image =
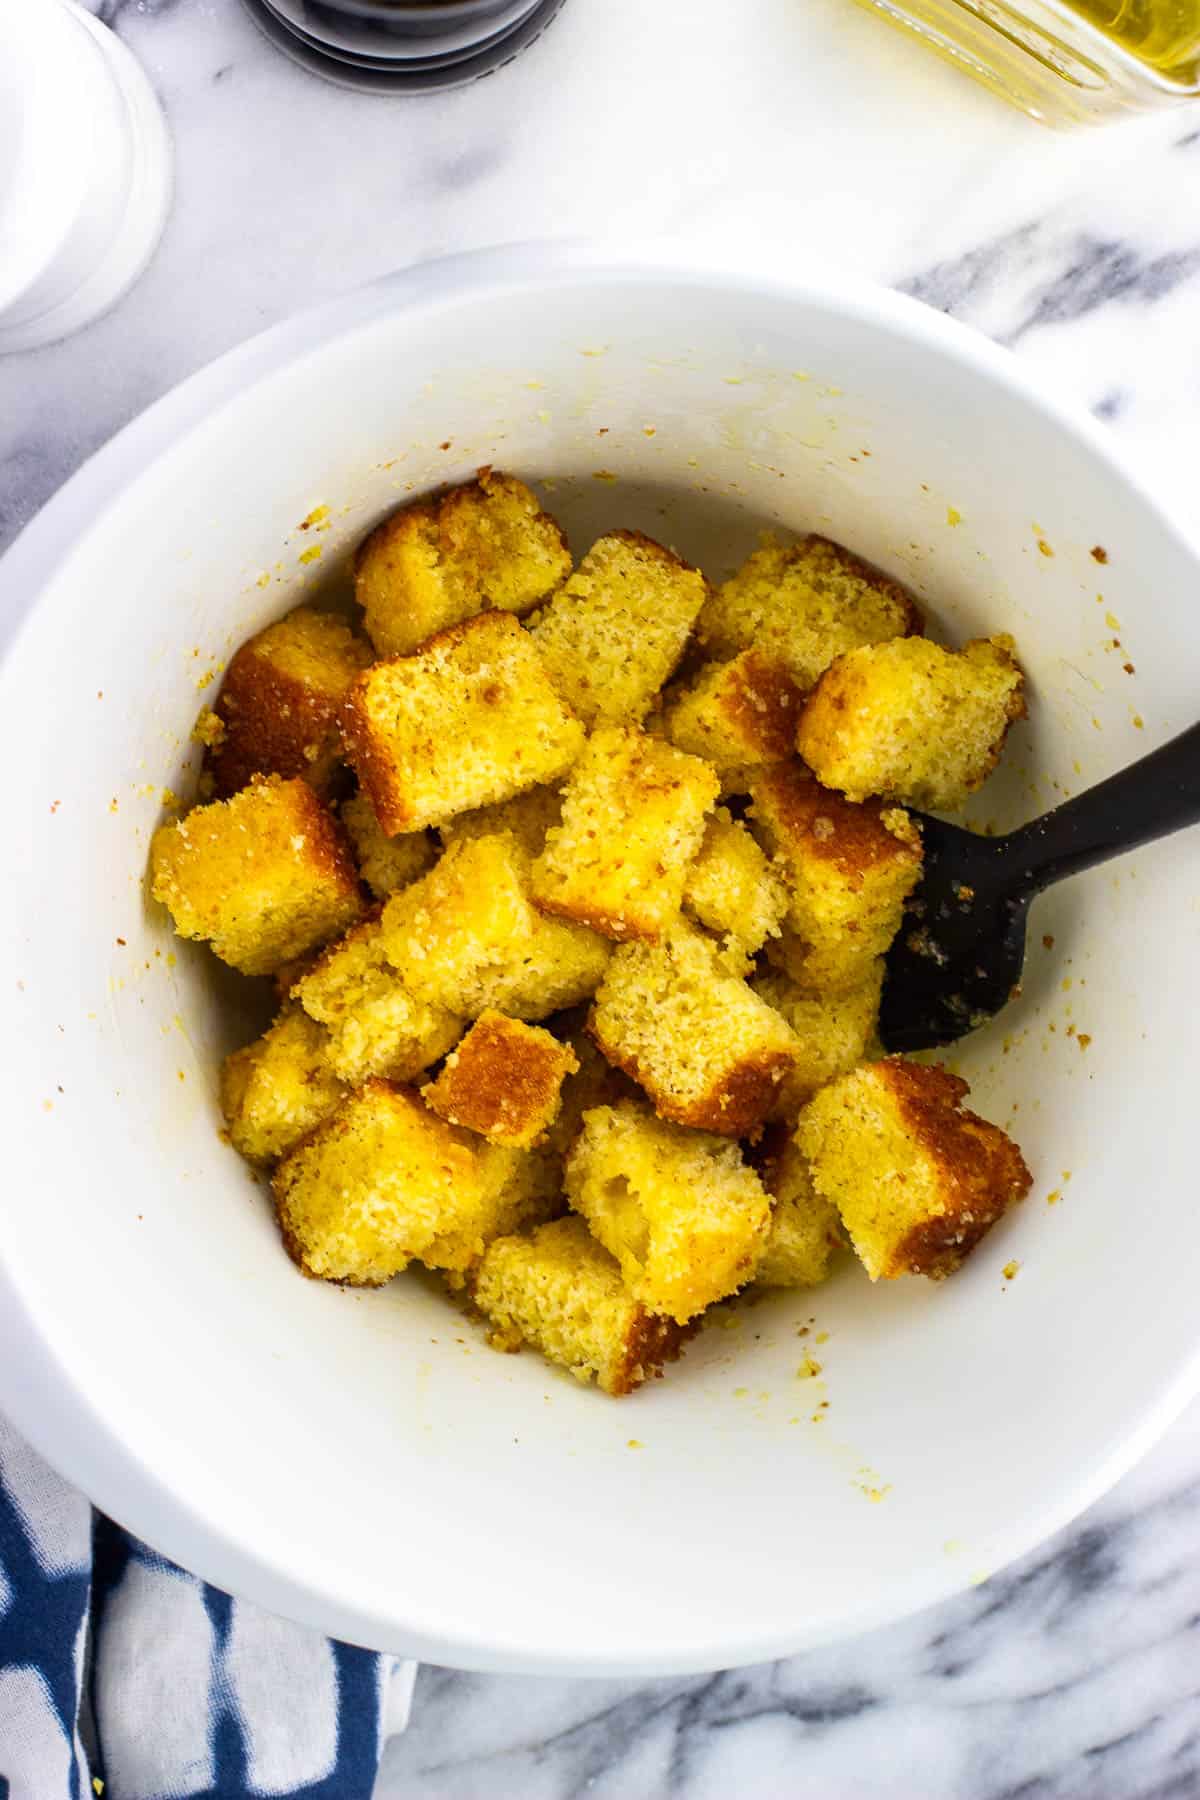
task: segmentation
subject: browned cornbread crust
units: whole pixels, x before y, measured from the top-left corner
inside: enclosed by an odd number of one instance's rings
[[[680,683],[665,696],[665,729],[670,740],[683,750],[708,758],[721,771],[787,759],[791,755],[803,696],[783,659],[750,648],[726,663],[705,665],[689,683]]]
[[[1032,1175],[1018,1146],[998,1127],[960,1104],[969,1091],[968,1081],[940,1067],[920,1065],[899,1057],[882,1064],[885,1080],[915,1141],[937,1159],[945,1175],[945,1194],[953,1203],[944,1216],[913,1229],[898,1247],[894,1259],[895,1272],[913,1272],[941,1279],[957,1269],[994,1223],[1031,1189]]]
[[[632,1318],[625,1344],[624,1357],[607,1391],[614,1397],[623,1397],[633,1392],[649,1379],[663,1379],[664,1364],[679,1360],[684,1345],[700,1330],[702,1318],[698,1317],[682,1325],[672,1319],[638,1309]]]
[[[218,798],[228,798],[257,774],[276,774],[284,778],[303,777],[320,793],[327,794],[341,767],[341,742],[337,724],[339,707],[352,680],[371,660],[370,648],[339,619],[300,608],[243,643],[230,661],[214,710],[222,728],[210,745],[205,761]]]
[[[551,1124],[557,1112],[564,1078],[580,1068],[575,1053],[545,1030],[487,1009],[448,1057],[437,1079],[422,1091],[426,1104],[448,1122],[468,1128],[494,1142],[520,1147],[531,1145]]]

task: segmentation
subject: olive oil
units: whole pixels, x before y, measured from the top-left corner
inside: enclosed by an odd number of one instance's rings
[[[1116,45],[1152,69],[1176,81],[1195,83],[1200,65],[1200,0],[1068,0],[1068,5]]]
[[[1200,0],[861,0],[861,4],[911,33],[942,58],[1045,123],[1057,125],[1101,121],[1125,111],[1143,110],[1200,94]]]

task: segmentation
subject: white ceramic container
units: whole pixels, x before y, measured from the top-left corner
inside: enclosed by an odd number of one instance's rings
[[[642,526],[720,575],[769,527],[824,529],[914,585],[944,636],[1011,630],[1030,675],[1031,717],[974,816],[1004,826],[1117,767],[1194,720],[1200,647],[1197,558],[1094,424],[1045,394],[1007,353],[904,297],[819,276],[710,272],[579,248],[501,250],[412,270],[296,319],[220,360],[123,432],[67,485],[0,564],[0,724],[8,786],[0,954],[9,1053],[1,1095],[5,1173],[0,1189],[0,1404],[48,1457],[127,1525],[214,1581],[347,1639],[487,1669],[667,1673],[762,1659],[876,1625],[953,1592],[1027,1549],[1098,1495],[1161,1431],[1197,1386],[1200,1275],[1194,1106],[1200,956],[1200,841],[1187,836],[1074,882],[1035,912],[1024,997],[956,1057],[983,1112],[1013,1127],[1034,1170],[1034,1192],[949,1283],[872,1286],[849,1265],[827,1288],[739,1309],[647,1392],[613,1403],[527,1356],[501,1358],[418,1277],[367,1295],[302,1281],[281,1251],[265,1193],[217,1136],[216,1063],[251,1023],[206,950],[177,943],[143,883],[164,786],[184,793],[196,767],[189,726],[235,643],[302,597],[337,588],[353,545],[398,500],[488,462],[542,479],[579,548],[607,524]]]

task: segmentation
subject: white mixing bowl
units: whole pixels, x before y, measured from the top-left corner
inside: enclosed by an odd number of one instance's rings
[[[360,1294],[301,1280],[281,1250],[266,1194],[217,1135],[217,1060],[246,1027],[209,952],[178,943],[143,886],[147,847],[168,787],[186,792],[198,755],[187,737],[207,679],[238,641],[308,593],[337,583],[354,543],[403,496],[491,463],[542,479],[579,548],[604,525],[642,526],[721,576],[768,525],[825,530],[915,586],[946,636],[1011,630],[1030,676],[1032,717],[975,814],[1011,824],[1149,749],[1196,717],[1198,560],[1088,420],[1046,398],[1005,352],[902,297],[840,282],[686,270],[584,250],[518,249],[423,267],[299,317],[188,381],[94,457],[26,532],[0,568],[1,686],[9,871],[0,906],[8,1029],[0,1247],[0,1405],[45,1455],[123,1523],[213,1581],[349,1640],[479,1669],[666,1673],[765,1659],[891,1619],[982,1577],[1068,1520],[1139,1455],[1198,1386],[1200,1259],[1195,1141],[1200,845],[1194,833],[1077,881],[1035,911],[1025,996],[958,1056],[981,1111],[1013,1128],[1036,1175],[1032,1195],[943,1287],[912,1279],[874,1288],[849,1265],[825,1288],[737,1308],[653,1388],[615,1403],[526,1355],[503,1359],[418,1276]]]

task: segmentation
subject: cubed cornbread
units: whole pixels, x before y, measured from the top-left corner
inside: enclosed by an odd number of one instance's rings
[[[431,1114],[415,1092],[374,1078],[366,1082],[279,1164],[272,1183],[284,1245],[301,1270],[313,1277],[357,1285],[381,1285],[428,1249],[436,1237],[459,1229],[479,1205],[482,1165],[467,1134]]]
[[[372,665],[352,685],[340,715],[346,747],[363,789],[369,794],[382,829],[390,835],[445,821],[460,812],[507,799],[518,792],[562,776],[583,747],[584,729],[558,698],[528,633],[510,613],[494,611],[478,615],[427,640],[419,652]]]
[[[488,1247],[472,1282],[472,1301],[492,1326],[491,1341],[496,1348],[512,1351],[527,1343],[585,1383],[593,1380],[611,1396],[625,1396],[662,1371],[663,1363],[677,1359],[688,1332],[673,1321],[650,1313],[630,1295],[622,1280],[618,1263],[591,1235],[582,1218],[568,1217],[540,1226],[529,1235],[498,1238]]]
[[[636,531],[616,531],[596,541],[572,575],[531,622],[530,631],[554,685],[575,714],[590,727],[600,723],[637,723],[643,718],[679,662],[693,624],[709,592],[704,577],[670,551]]]
[[[335,1073],[353,1086],[374,1075],[400,1082],[410,1081],[447,1053],[463,1034],[464,1019],[411,993],[389,961],[378,916],[362,922],[324,952],[309,971],[301,976],[293,991],[305,1012],[328,1028],[328,1056]]]
[[[626,1102],[589,1110],[566,1163],[565,1182],[569,1200],[601,1244],[617,1259],[627,1288],[650,1311],[684,1324],[710,1305],[732,1293],[752,1278],[770,1228],[770,1201],[756,1173],[744,1162],[739,1146],[728,1138],[686,1129],[660,1119],[643,1103]]]
[[[752,766],[786,759],[792,754],[802,695],[783,658],[750,648],[727,662],[707,663],[692,679],[665,695],[664,730],[676,747],[709,760],[724,775]]]
[[[913,599],[902,587],[841,546],[819,536],[809,536],[792,545],[766,544],[714,593],[697,620],[697,637],[711,655],[725,659],[751,648],[784,661],[799,689],[808,690],[837,655],[859,645],[879,642],[920,631],[921,617]]]
[[[597,991],[588,1028],[605,1057],[644,1088],[660,1117],[699,1129],[735,1137],[752,1133],[767,1116],[798,1051],[795,1035],[782,1017],[730,971],[719,947],[683,920],[656,946],[630,943],[617,948]]]
[[[429,874],[387,902],[382,919],[388,957],[411,992],[464,1017],[476,1018],[488,1007],[524,1019],[538,1019],[592,995],[605,971],[612,949],[610,942],[582,925],[542,916],[532,904],[529,888],[530,861],[512,832],[454,842]]]
[[[218,797],[227,797],[246,785],[254,774],[276,774],[285,778],[302,776],[324,795],[343,764],[338,718],[340,707],[353,680],[372,661],[371,648],[338,617],[301,606],[244,642],[231,659],[214,710],[222,729],[210,744],[206,761]]]
[[[546,1143],[562,1161],[580,1131],[584,1113],[592,1107],[615,1104],[621,1100],[638,1098],[641,1091],[631,1079],[608,1062],[583,1028],[563,1037],[577,1059],[578,1068],[564,1079],[559,1109],[546,1134]]]
[[[841,993],[812,994],[797,986],[783,970],[770,969],[750,981],[755,992],[784,1017],[797,1036],[800,1053],[780,1086],[772,1117],[794,1122],[803,1105],[820,1086],[852,1069],[869,1056],[875,1044],[884,971],[883,958],[877,958],[861,985]]]
[[[797,738],[800,755],[823,783],[858,801],[873,795],[933,812],[959,809],[997,765],[1010,724],[1025,716],[1024,681],[1007,634],[971,641],[956,653],[921,637],[865,647],[838,657],[817,683],[801,714]]]
[[[473,1138],[476,1173],[475,1188],[456,1226],[438,1234],[418,1257],[425,1266],[443,1272],[451,1290],[462,1290],[491,1242],[531,1228],[562,1215],[568,1208],[563,1188],[561,1159],[551,1155],[541,1146],[524,1150]]]
[[[361,545],[355,560],[355,586],[369,636],[381,656],[407,655],[435,633],[488,609],[500,609],[520,615],[538,604],[570,574],[571,560],[562,531],[527,486],[512,476],[483,468],[476,479],[436,497],[409,504],[383,521]]]
[[[447,848],[458,839],[494,835],[499,832],[511,832],[530,857],[536,857],[543,850],[547,831],[560,822],[562,802],[560,786],[540,785],[497,804],[461,813],[438,828],[442,845]]]
[[[836,1206],[855,1249],[872,1280],[914,1273],[940,1279],[955,1271],[996,1220],[1028,1192],[1032,1177],[1016,1145],[1001,1129],[962,1107],[968,1082],[940,1068],[891,1058],[861,1067],[819,1090],[801,1116],[796,1134],[817,1191]]]
[[[767,943],[767,954],[800,985],[812,991],[846,991],[867,981],[876,958],[886,952],[901,924],[904,903],[919,878],[922,862],[920,833],[914,822],[899,808],[883,810],[876,801],[858,805],[821,786],[798,761],[757,771],[752,784],[751,823],[773,855],[789,891],[789,905],[782,933]]]
[[[699,852],[688,868],[684,889],[684,908],[706,927],[724,938],[729,948],[740,950],[747,959],[755,954],[769,937],[777,935],[788,906],[788,893],[781,876],[744,824],[734,819],[726,808],[719,808],[708,821]]]
[[[267,1164],[285,1154],[338,1106],[348,1090],[329,1065],[327,1033],[297,1006],[288,1006],[261,1038],[227,1056],[221,1070],[220,1103],[231,1143],[249,1162]]]
[[[248,975],[269,974],[282,963],[311,951],[348,928],[364,911],[356,871],[342,831],[309,784],[300,778],[258,777],[231,798],[196,807],[181,820],[160,826],[153,837],[150,854],[151,891],[168,908],[177,932],[185,938],[207,940],[218,957]]]
[[[411,883],[431,867],[437,856],[436,844],[427,830],[388,836],[382,829],[369,796],[360,790],[341,804],[340,817],[352,845],[360,876],[377,900],[383,900]]]
[[[795,1140],[792,1126],[770,1125],[753,1153],[753,1162],[771,1199],[771,1215],[765,1248],[755,1271],[755,1285],[762,1287],[791,1288],[820,1285],[829,1275],[832,1258],[845,1243],[836,1207],[814,1189],[808,1165]]]
[[[718,780],[711,766],[629,726],[601,726],[594,731],[563,789],[561,823],[548,831],[542,855],[532,865],[532,895],[540,911],[580,922],[619,942],[634,938],[655,943],[679,913],[688,866],[702,842],[705,816],[717,798]]]
[[[437,1079],[422,1091],[426,1104],[449,1122],[466,1127],[495,1143],[524,1148],[531,1145],[548,1129],[558,1111],[563,1080],[580,1066],[571,1048],[559,1042],[550,1032],[487,1009],[446,1059]]]

